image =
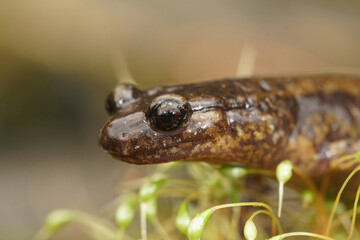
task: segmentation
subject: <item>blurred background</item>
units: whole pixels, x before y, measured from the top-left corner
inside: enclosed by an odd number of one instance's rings
[[[236,75],[240,55],[243,49],[249,46],[257,52],[254,68],[254,74],[273,74],[335,71],[360,73],[360,1],[282,1],[220,0],[174,1],[156,0],[148,1],[110,0],[44,0],[22,1],[0,0],[0,235],[0,239],[30,239],[40,227],[47,213],[56,208],[73,208],[96,214],[117,196],[119,182],[145,175],[149,167],[130,166],[112,159],[97,146],[97,134],[107,118],[104,108],[104,99],[121,77],[121,52],[125,54],[128,66],[135,80],[144,88],[162,84],[194,82]],[[54,239],[88,239],[84,233],[75,226],[69,227]]]

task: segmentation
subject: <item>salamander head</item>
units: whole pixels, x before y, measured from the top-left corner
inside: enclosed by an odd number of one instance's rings
[[[216,137],[221,132],[222,115],[220,111],[216,110],[206,111],[201,111],[198,104],[195,109],[189,94],[179,94],[179,89],[172,87],[160,87],[142,91],[131,85],[119,85],[108,97],[106,103],[106,108],[110,118],[102,129],[99,136],[99,143],[106,151],[114,157],[122,161],[138,164],[146,164],[159,163],[177,160],[186,160],[200,156],[205,156],[204,152],[209,152],[210,146],[200,148]],[[193,148],[197,148],[196,152]]]

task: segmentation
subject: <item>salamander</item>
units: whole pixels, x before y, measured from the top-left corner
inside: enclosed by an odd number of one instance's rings
[[[353,153],[360,150],[360,76],[347,74],[316,74],[312,75],[237,78],[228,78],[212,81],[174,86],[162,86],[141,90],[132,85],[126,84],[118,85],[109,95],[106,102],[106,108],[110,117],[100,132],[99,143],[109,154],[122,161],[135,164],[153,164],[174,161],[201,161],[224,164],[234,164],[254,168],[273,168],[282,160],[289,159],[305,173],[315,178],[324,174],[333,160],[345,154]]]

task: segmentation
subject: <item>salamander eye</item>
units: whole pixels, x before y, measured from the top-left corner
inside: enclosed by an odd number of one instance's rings
[[[109,94],[105,102],[105,108],[108,114],[111,115],[115,113],[126,105],[133,102],[138,99],[142,95],[142,91],[131,85],[127,84],[122,84],[124,85],[118,85],[114,90],[114,91]]]
[[[168,94],[156,98],[153,100],[146,114],[148,121],[153,128],[164,131],[171,131],[179,129],[181,127],[186,125],[189,114],[189,105],[186,99],[181,96],[176,95],[172,94]]]

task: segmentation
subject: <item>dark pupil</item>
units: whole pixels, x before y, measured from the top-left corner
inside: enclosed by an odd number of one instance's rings
[[[172,130],[177,128],[181,125],[182,121],[186,115],[186,114],[185,110],[181,107],[183,106],[177,102],[171,101],[167,102],[163,102],[158,105],[155,109],[155,113],[152,117],[151,121],[158,129],[165,130]]]
[[[167,123],[168,124],[174,121],[175,114],[174,112],[166,111],[167,112],[163,112],[160,116],[160,118],[163,123]]]

